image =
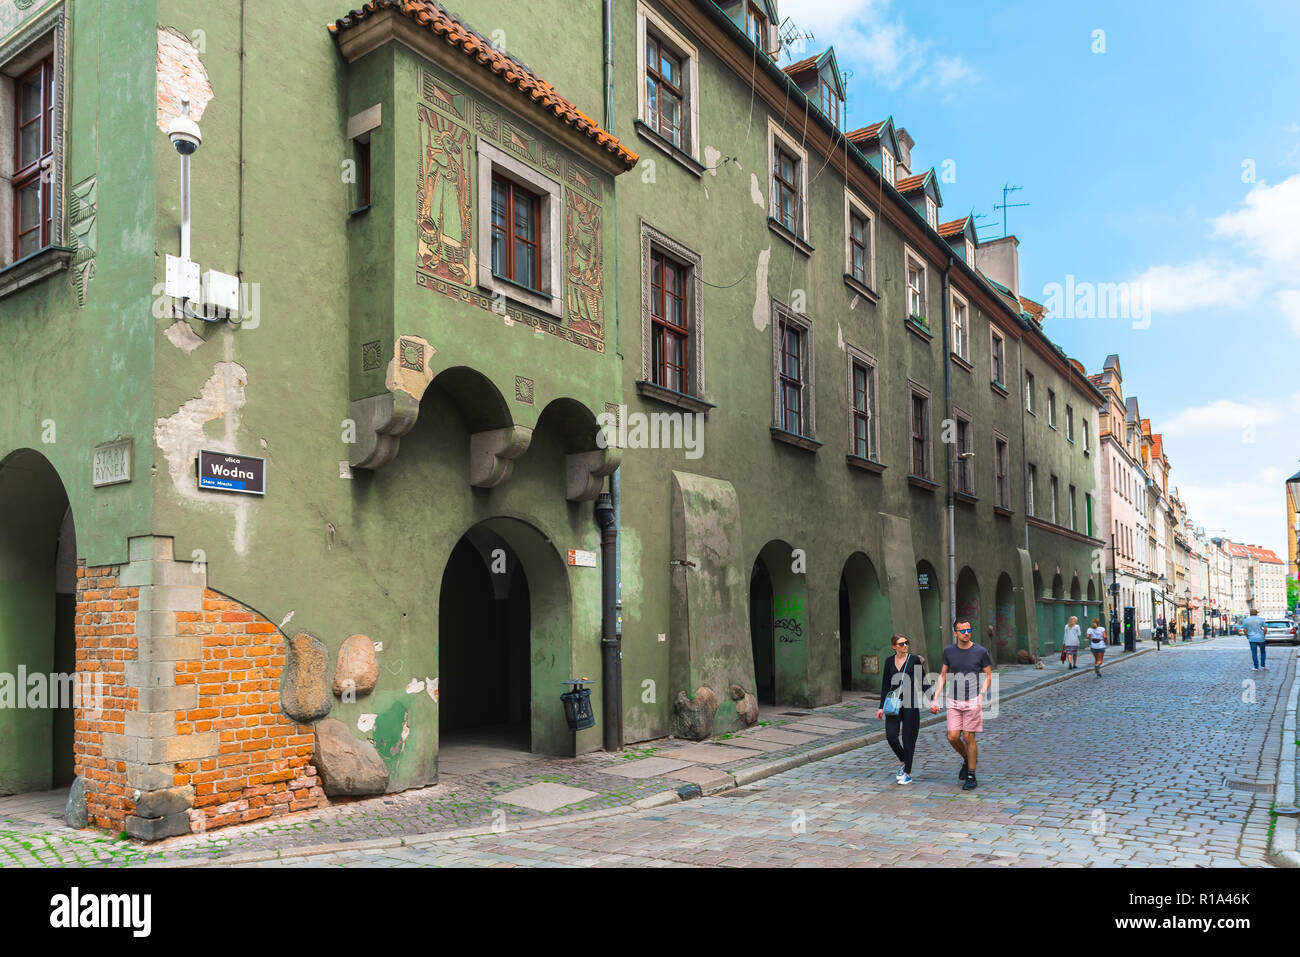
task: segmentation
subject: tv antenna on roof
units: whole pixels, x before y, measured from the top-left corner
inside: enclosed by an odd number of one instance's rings
[[[1008,198],[1010,194],[1022,189],[1024,187],[1018,186],[1013,186],[1008,183],[1002,188],[1003,198],[1002,204],[995,203],[993,207],[996,210],[1002,210],[1002,234],[1005,238],[1007,234],[1007,215],[1006,210],[1010,208],[1026,207],[1032,204],[1027,203],[1009,203]]]
[[[815,40],[814,34],[810,32],[802,32],[788,15],[781,22],[778,31],[782,49],[787,49],[794,53],[802,53],[805,44]]]

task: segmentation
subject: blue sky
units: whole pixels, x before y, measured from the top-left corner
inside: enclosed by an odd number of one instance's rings
[[[814,36],[808,53],[833,43],[842,69],[849,71],[848,125],[852,129],[890,115],[914,137],[913,171],[955,162],[955,182],[941,183],[944,220],[982,212],[980,238],[1001,235],[1001,188],[1005,182],[1024,187],[1011,200],[1032,205],[1008,211],[1008,229],[1020,239],[1021,293],[1042,302],[1049,283],[1133,283],[1150,297],[1149,326],[1128,318],[1048,318],[1046,329],[1066,351],[1096,373],[1109,353],[1119,353],[1126,395],[1138,395],[1141,413],[1165,436],[1174,478],[1196,521],[1217,533],[1272,548],[1285,559],[1284,479],[1300,469],[1300,216],[1300,7],[1293,3],[1042,2],[907,3],[885,0],[782,0],[780,13]]]

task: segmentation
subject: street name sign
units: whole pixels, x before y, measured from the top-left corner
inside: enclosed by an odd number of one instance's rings
[[[257,495],[265,495],[265,460],[261,458],[206,450],[200,450],[196,463],[199,488]]]

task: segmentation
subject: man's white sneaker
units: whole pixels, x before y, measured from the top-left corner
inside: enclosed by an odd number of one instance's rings
[[[912,783],[912,779],[910,775],[904,773],[897,778],[897,784],[902,785],[908,785]]]

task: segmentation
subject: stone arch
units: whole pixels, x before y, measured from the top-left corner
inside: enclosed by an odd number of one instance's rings
[[[840,610],[839,630],[841,690],[879,690],[880,668],[886,655],[890,654],[890,637],[892,633],[892,617],[889,599],[883,592],[879,576],[871,560],[865,553],[858,551],[849,556],[843,567],[839,587]],[[863,658],[876,660],[877,666],[874,671],[863,669]]]
[[[994,617],[994,648],[989,650],[998,662],[1014,661],[1018,650],[1028,647],[1028,630],[1016,628],[1017,615],[1013,580],[1009,574],[1002,572],[996,582]]]
[[[806,575],[794,570],[795,559],[793,547],[781,540],[772,540],[762,548],[754,563],[750,585],[750,626],[756,677],[756,695],[761,703],[807,707],[811,704],[807,688],[808,644],[811,634]]]
[[[440,739],[444,719],[453,730],[506,726],[505,736],[537,753],[559,755],[573,754],[573,734],[568,728],[558,699],[575,667],[571,592],[567,568],[551,540],[533,524],[511,516],[496,516],[474,524],[461,536],[444,568],[440,584],[438,646]],[[510,737],[513,731],[526,730],[526,741]],[[500,709],[501,721],[493,722],[494,709]],[[599,684],[593,689],[593,702],[598,702]]]
[[[75,612],[77,559],[74,522],[65,486],[56,469],[42,453],[31,449],[18,449],[0,459],[0,672],[16,676],[21,666],[29,677],[39,675],[46,677],[45,703],[25,699],[30,689],[14,685],[14,694],[24,696],[26,706],[0,709],[0,795],[50,789],[72,783],[74,735],[72,701],[64,699],[63,688],[70,692],[73,686],[62,682],[57,690],[47,678],[59,674],[76,674]],[[49,698],[58,691],[58,701]]]
[[[918,589],[922,614],[923,630],[920,643],[928,662],[937,661],[942,649],[949,641],[948,636],[943,633],[942,582],[933,565],[925,559],[921,559],[916,566],[916,582]],[[926,584],[923,588],[920,584],[924,577]],[[911,636],[914,644],[916,644],[915,636]]]
[[[978,581],[974,571],[968,566],[964,566],[958,574],[956,589],[956,621],[967,617],[970,621],[972,629],[971,636],[973,641],[980,644],[986,644],[988,640],[988,626],[983,620]]]
[[[545,406],[538,418],[535,433],[538,437],[553,436],[564,452],[566,498],[570,501],[590,501],[596,498],[604,484],[604,478],[616,469],[620,461],[620,450],[607,440],[617,438],[617,423],[609,423],[613,428],[603,432],[603,425],[585,404],[573,398],[562,397],[553,400]]]

